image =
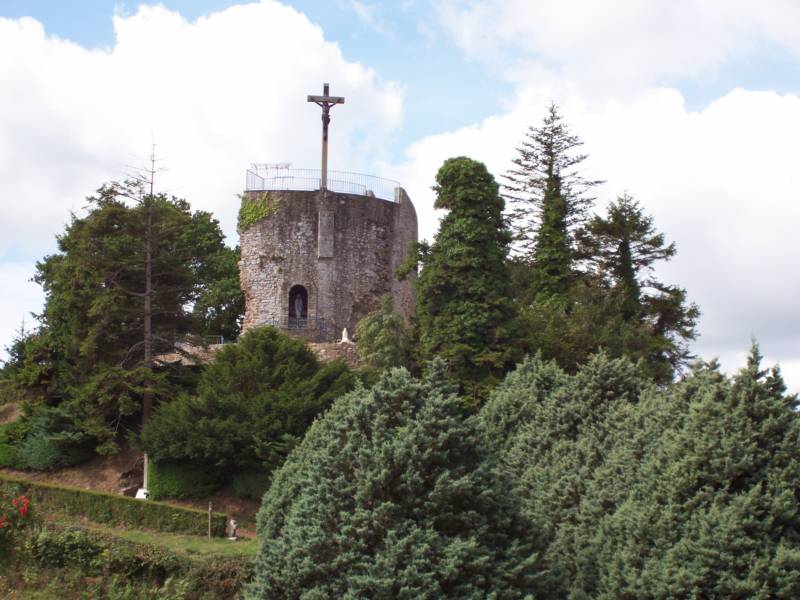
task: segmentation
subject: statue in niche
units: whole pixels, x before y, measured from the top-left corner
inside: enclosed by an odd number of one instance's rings
[[[308,309],[308,293],[305,287],[301,285],[295,285],[290,289],[289,296],[289,308],[288,315],[290,328],[305,328]]]
[[[302,295],[298,293],[295,296],[294,305],[294,309],[296,318],[301,319],[304,314],[304,307]]]

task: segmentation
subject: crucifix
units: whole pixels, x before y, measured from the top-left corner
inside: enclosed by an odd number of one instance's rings
[[[324,83],[322,96],[310,95],[307,96],[307,101],[315,103],[322,108],[322,121],[323,127],[321,176],[320,185],[322,190],[327,190],[327,165],[328,143],[328,128],[330,121],[330,107],[336,104],[342,104],[346,101],[344,97],[335,97],[329,96],[329,83]]]

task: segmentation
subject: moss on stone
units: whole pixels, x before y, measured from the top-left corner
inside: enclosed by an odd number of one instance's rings
[[[277,212],[280,204],[278,197],[272,197],[269,192],[264,192],[256,198],[251,198],[245,195],[240,195],[241,203],[238,218],[237,230],[241,233],[257,222],[270,217]]]

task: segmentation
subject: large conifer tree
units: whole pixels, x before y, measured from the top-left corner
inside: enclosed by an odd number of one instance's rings
[[[649,383],[628,360],[596,355],[573,376],[564,376],[552,364],[529,358],[495,390],[480,414],[483,430],[495,449],[505,472],[515,477],[523,515],[530,519],[541,547],[541,592],[538,599],[800,598],[800,512],[798,506],[800,483],[800,419],[797,412],[797,396],[789,396],[778,371],[761,369],[759,352],[754,348],[746,367],[733,380],[720,373],[717,365],[698,365],[683,381],[660,388]]]
[[[637,201],[628,194],[624,194],[609,205],[606,215],[592,218],[580,235],[580,253],[591,270],[608,285],[617,304],[622,318],[628,323],[642,325],[642,332],[652,337],[643,357],[653,366],[652,372],[662,380],[669,380],[676,369],[685,364],[691,357],[686,343],[696,337],[695,325],[700,311],[695,304],[687,302],[685,289],[658,281],[653,273],[656,262],[669,260],[676,252],[675,243],[667,244],[663,233],[657,232],[651,216],[646,214]]]
[[[513,347],[508,342],[508,327],[514,315],[514,308],[510,298],[510,281],[506,260],[511,237],[503,216],[504,202],[498,191],[498,185],[482,163],[463,157],[447,159],[436,175],[437,198],[434,207],[449,211],[442,221],[434,243],[422,257],[423,268],[417,281],[416,324],[418,328],[420,354],[423,360],[438,356],[446,360],[456,378],[473,397],[480,396],[479,384],[502,372],[515,358]]]
[[[509,215],[519,257],[523,262],[533,266],[532,281],[534,295],[546,298],[565,294],[572,278],[575,255],[574,232],[585,221],[594,199],[590,194],[591,188],[602,181],[585,179],[577,169],[588,156],[578,151],[583,144],[580,138],[571,134],[555,104],[551,104],[540,127],[529,127],[518,150],[518,156],[513,159],[513,166],[504,176],[504,191],[511,207]]]
[[[315,422],[274,479],[258,517],[258,533],[261,543],[249,600],[311,598],[509,600],[531,598],[536,575],[533,547],[524,538],[535,539],[534,533],[521,522],[507,480],[492,468],[483,434],[477,429],[474,417],[465,417],[462,404],[443,377],[443,365],[439,362],[424,381],[416,381],[402,368],[386,373],[372,390],[360,389],[336,401],[331,410]]]

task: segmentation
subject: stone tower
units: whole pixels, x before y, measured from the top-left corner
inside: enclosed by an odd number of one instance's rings
[[[367,176],[333,171],[328,172],[327,190],[318,189],[319,171],[289,169],[287,165],[254,165],[247,175],[247,189],[243,195],[239,221],[241,250],[240,277],[246,301],[244,329],[265,325],[276,326],[315,341],[336,341],[346,327],[352,336],[359,319],[378,307],[380,297],[387,293],[393,294],[395,310],[407,318],[414,308],[414,292],[411,279],[399,283],[394,274],[406,257],[410,243],[418,240],[416,212],[405,190],[395,182]]]

